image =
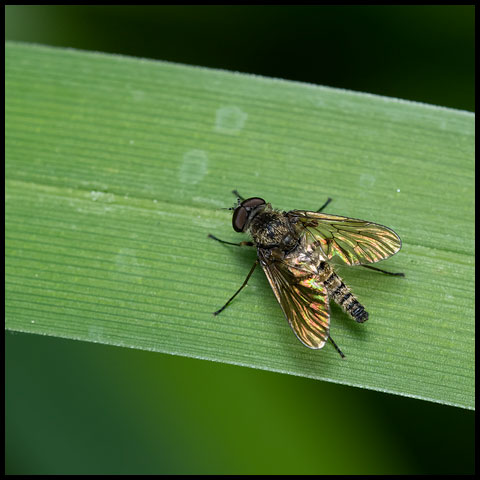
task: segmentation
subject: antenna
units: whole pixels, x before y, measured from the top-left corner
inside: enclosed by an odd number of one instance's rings
[[[233,190],[232,193],[238,197],[239,199],[243,201],[244,200],[246,199],[240,195],[237,190]]]

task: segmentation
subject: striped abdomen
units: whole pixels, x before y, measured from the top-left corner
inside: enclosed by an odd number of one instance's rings
[[[329,293],[329,297],[335,301],[339,305],[357,322],[362,323],[368,320],[368,313],[355,297],[329,264],[322,261],[319,266],[319,272],[324,279],[323,282]],[[321,274],[323,269],[323,275]]]

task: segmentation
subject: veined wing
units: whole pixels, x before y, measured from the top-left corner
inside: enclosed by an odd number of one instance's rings
[[[325,285],[310,273],[306,272],[304,276],[299,275],[301,271],[292,269],[285,263],[281,261],[270,262],[266,257],[260,248],[258,253],[262,267],[289,323],[297,338],[306,346],[313,349],[321,349],[329,338],[329,323],[330,319],[328,294]]]
[[[298,233],[306,235],[306,244],[314,247],[319,245],[329,260],[334,256],[338,256],[347,264],[353,266],[374,263],[386,259],[398,252],[401,247],[401,240],[395,232],[386,226],[362,220],[346,217],[299,210],[288,211],[289,218],[297,225]]]

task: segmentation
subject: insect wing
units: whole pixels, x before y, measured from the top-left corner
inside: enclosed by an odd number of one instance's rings
[[[295,210],[288,213],[290,220],[296,223],[298,233],[306,236],[306,243],[314,247],[319,245],[329,260],[336,255],[350,266],[374,263],[386,259],[398,252],[401,247],[401,241],[398,235],[391,229],[382,225],[362,220],[345,217],[306,211]]]
[[[282,261],[269,262],[262,253],[262,249],[259,249],[260,262],[278,301],[294,333],[303,344],[312,349],[321,349],[329,338],[329,324],[330,318],[328,292],[325,286],[314,275],[308,274],[299,277],[298,271],[293,271]]]

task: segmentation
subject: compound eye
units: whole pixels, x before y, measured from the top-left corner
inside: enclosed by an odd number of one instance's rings
[[[242,232],[245,226],[247,219],[247,210],[242,206],[240,206],[235,209],[232,219],[232,223],[233,229],[237,232]]]
[[[241,204],[242,207],[249,208],[257,207],[258,206],[266,203],[264,199],[257,197],[253,197],[243,201]]]

